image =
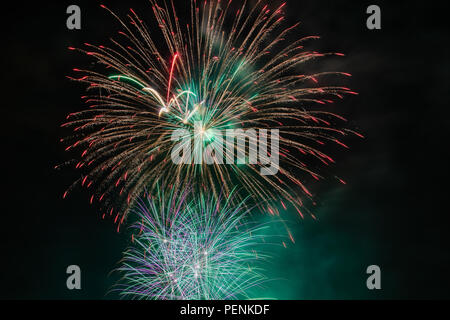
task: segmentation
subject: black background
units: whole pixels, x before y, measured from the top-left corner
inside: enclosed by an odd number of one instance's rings
[[[442,2],[404,1],[291,1],[287,4],[288,21],[292,24],[300,19],[302,35],[317,34],[323,37],[311,45],[319,51],[331,50],[346,53],[346,58],[331,61],[338,70],[353,73],[349,86],[360,94],[345,100],[340,107],[353,126],[365,134],[367,139],[351,141],[351,151],[339,155],[336,171],[348,181],[347,186],[325,185],[320,192],[320,202],[327,212],[318,224],[300,223],[298,232],[305,244],[304,264],[333,257],[332,266],[325,269],[311,263],[303,274],[306,284],[295,294],[295,281],[291,286],[294,292],[288,296],[280,294],[281,298],[329,299],[334,298],[450,298],[448,187],[448,81],[449,71],[446,15]],[[100,43],[119,30],[111,16],[99,7],[100,1],[71,1],[23,3],[19,1],[2,4],[2,141],[2,183],[0,295],[3,299],[100,299],[117,297],[105,294],[117,278],[108,274],[115,266],[128,242],[124,233],[117,234],[112,221],[101,219],[95,207],[89,205],[87,194],[77,190],[66,200],[61,199],[64,190],[78,176],[74,170],[53,170],[54,166],[69,159],[59,141],[65,132],[59,127],[67,114],[82,108],[80,97],[84,88],[65,79],[72,69],[89,63],[85,57],[69,52],[68,46],[81,47],[83,42]],[[151,7],[146,1],[104,2],[122,17],[131,6],[146,19],[151,19]],[[365,266],[378,263],[382,270],[382,290],[376,293],[365,288]],[[65,268],[75,263],[82,268],[82,291],[67,291]],[[377,3],[382,9],[382,31],[366,29],[366,7]],[[82,13],[82,29],[71,31],[66,28],[66,7],[71,4],[80,5]],[[294,266],[286,270],[279,268],[280,276],[288,278],[296,270]]]

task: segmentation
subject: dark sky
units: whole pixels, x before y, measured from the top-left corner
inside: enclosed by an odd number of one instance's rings
[[[280,299],[376,298],[450,298],[450,249],[448,197],[448,78],[449,74],[447,24],[443,5],[420,1],[362,1],[290,0],[287,4],[288,22],[302,21],[301,35],[316,34],[322,38],[309,45],[316,50],[344,52],[347,57],[325,61],[323,67],[353,73],[348,85],[360,95],[345,99],[339,106],[339,112],[351,120],[350,125],[365,134],[366,140],[350,140],[351,150],[337,154],[339,164],[333,169],[348,182],[345,186],[326,180],[318,190],[318,222],[293,220],[296,244],[278,254],[269,274],[284,280],[268,285],[268,293]],[[70,169],[54,170],[54,166],[69,159],[59,141],[65,132],[59,127],[67,114],[82,108],[80,96],[85,88],[66,79],[74,67],[87,66],[89,60],[68,50],[68,46],[80,47],[85,42],[101,43],[119,30],[114,21],[95,1],[60,1],[56,4],[35,3],[24,5],[18,1],[3,5],[2,74],[3,81],[2,118],[2,180],[4,185],[1,236],[0,299],[102,299],[115,297],[106,293],[117,277],[108,274],[116,265],[129,241],[125,233],[117,233],[111,220],[101,220],[96,208],[89,205],[86,192],[76,191],[64,201],[61,194],[79,174]],[[131,6],[146,19],[152,19],[150,6],[146,1],[104,2],[122,17]],[[369,4],[378,4],[382,11],[382,30],[370,31],[365,27],[365,10]],[[382,291],[367,291],[365,268],[372,264],[380,265],[382,272]],[[66,7],[77,3],[82,9],[82,30],[72,32],[66,28]],[[66,290],[66,266],[78,264],[82,270],[82,291]]]

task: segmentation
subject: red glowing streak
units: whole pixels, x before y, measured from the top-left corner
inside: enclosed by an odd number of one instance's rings
[[[171,67],[169,80],[168,84],[167,99],[167,104],[169,101],[170,91],[174,68],[175,68],[176,61],[178,57],[178,53],[175,53],[174,57],[173,58],[172,65]]]
[[[291,243],[295,243],[294,237],[293,236],[289,230],[288,229],[288,233],[290,240],[293,242]]]

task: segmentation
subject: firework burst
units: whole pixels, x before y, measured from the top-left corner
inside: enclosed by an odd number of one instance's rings
[[[190,193],[184,192],[178,196],[170,196],[165,199],[165,192],[158,197],[148,196],[137,201],[137,206],[133,209],[139,222],[132,226],[133,231],[132,246],[126,251],[118,271],[124,276],[114,289],[124,296],[139,299],[190,299],[225,299],[248,298],[248,292],[256,286],[260,286],[265,280],[258,267],[258,261],[265,260],[265,256],[255,250],[262,242],[262,230],[267,227],[250,223],[242,206],[230,206],[230,202],[212,197],[192,197]]]
[[[96,190],[89,200],[103,202],[105,213],[114,216],[120,226],[145,187],[151,192],[158,183],[181,190],[189,183],[199,193],[210,192],[217,197],[222,189],[227,196],[235,186],[241,186],[243,191],[236,197],[237,203],[249,195],[262,207],[275,215],[280,200],[282,206],[293,205],[302,216],[301,208],[305,199],[313,196],[305,185],[305,177],[322,178],[321,173],[307,165],[313,160],[327,165],[335,161],[322,150],[327,143],[347,147],[340,139],[349,134],[358,134],[351,130],[338,128],[335,124],[346,119],[327,111],[318,111],[316,106],[325,105],[354,92],[342,86],[320,86],[320,81],[324,76],[333,75],[351,76],[346,73],[337,72],[305,73],[305,63],[329,55],[342,55],[338,53],[321,53],[305,50],[303,43],[315,36],[309,36],[290,42],[286,40],[297,26],[284,27],[283,4],[273,10],[261,1],[251,6],[245,3],[237,10],[231,9],[231,1],[191,1],[188,23],[181,23],[172,2],[161,6],[150,0],[158,33],[151,30],[132,9],[125,22],[106,8],[121,23],[120,40],[112,40],[113,46],[85,44],[85,49],[68,48],[86,53],[98,63],[98,70],[73,69],[78,76],[70,78],[88,85],[88,94],[82,97],[90,108],[68,115],[68,122],[62,126],[73,129],[73,135],[63,140],[67,145],[67,150],[80,149],[81,157],[74,165],[84,173],[76,183]],[[193,137],[217,130],[223,131],[232,128],[264,130],[278,128],[280,164],[277,175],[261,175],[258,164],[175,164],[170,160],[174,143],[171,138],[176,129],[185,129]],[[234,145],[230,153],[242,152],[248,157],[250,152]],[[203,146],[207,146],[211,139],[205,137]],[[200,129],[196,129],[195,123],[201,123]]]

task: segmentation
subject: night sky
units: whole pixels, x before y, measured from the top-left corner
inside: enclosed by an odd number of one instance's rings
[[[363,133],[366,139],[348,139],[351,150],[333,152],[339,162],[332,171],[346,179],[346,186],[329,179],[312,188],[318,196],[315,212],[319,220],[299,220],[294,213],[287,215],[297,242],[274,254],[275,258],[268,266],[268,276],[278,279],[267,284],[261,295],[284,299],[369,299],[450,298],[450,243],[448,199],[448,127],[449,50],[444,5],[420,1],[364,1],[288,0],[288,23],[301,22],[300,35],[320,35],[321,39],[308,43],[308,50],[344,52],[346,57],[321,60],[317,67],[352,73],[353,77],[345,81],[360,95],[347,97],[332,109],[350,120],[349,126]],[[58,140],[68,133],[60,128],[67,114],[84,108],[80,99],[85,87],[66,79],[73,67],[88,67],[91,61],[84,56],[67,50],[68,46],[81,47],[84,42],[108,43],[108,37],[116,34],[119,28],[113,18],[99,7],[100,1],[77,1],[46,4],[40,2],[24,5],[18,1],[3,5],[2,48],[2,157],[3,207],[1,214],[1,234],[0,299],[116,299],[116,295],[106,293],[119,277],[109,273],[115,268],[130,240],[126,231],[118,233],[110,218],[102,221],[98,208],[90,205],[85,190],[76,189],[68,199],[62,200],[63,191],[80,175],[73,168],[55,170],[54,166],[71,159]],[[145,1],[103,1],[123,18],[132,6],[144,20],[152,19],[151,6]],[[366,287],[366,267],[372,264],[380,265],[382,275],[382,290],[369,291]],[[82,291],[66,289],[66,267],[72,264],[80,265],[82,272]],[[366,7],[378,3],[382,12],[382,29],[371,31],[366,28]],[[71,4],[80,5],[82,14],[82,30],[66,29],[66,7]]]

